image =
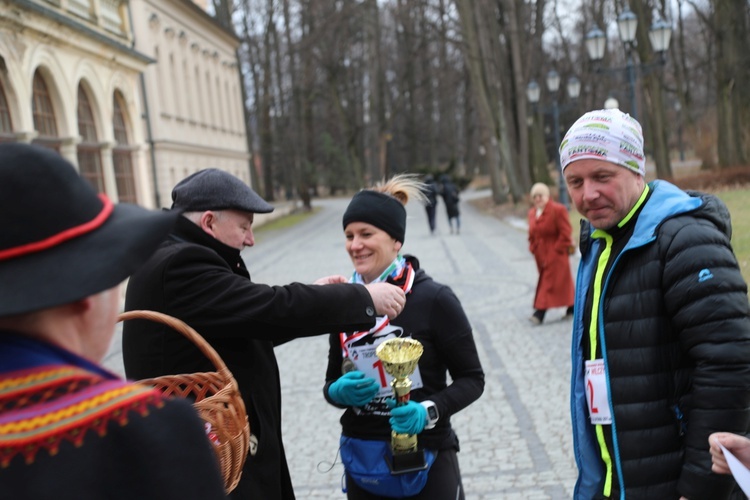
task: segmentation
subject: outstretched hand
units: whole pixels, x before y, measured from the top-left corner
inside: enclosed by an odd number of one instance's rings
[[[372,283],[365,286],[370,294],[376,311],[379,316],[386,315],[391,319],[393,319],[400,314],[404,307],[406,300],[405,293],[401,288],[391,284],[382,283]]]

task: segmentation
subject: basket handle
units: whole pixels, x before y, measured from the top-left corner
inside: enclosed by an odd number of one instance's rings
[[[193,343],[212,363],[217,369],[219,373],[231,375],[225,363],[213,347],[194,329],[181,320],[163,313],[147,310],[134,310],[119,314],[117,318],[118,322],[134,319],[146,319],[165,324],[180,333]]]

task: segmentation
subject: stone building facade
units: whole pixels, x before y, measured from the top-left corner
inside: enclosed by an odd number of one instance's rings
[[[240,77],[236,55],[239,40],[223,28],[194,3],[187,0],[130,0],[135,47],[139,52],[158,62],[145,69],[145,99],[151,126],[148,141],[152,144],[153,160],[157,166],[155,181],[159,205],[171,204],[170,192],[176,182],[199,169],[213,167],[228,171],[250,184],[250,160],[244,119]]]
[[[190,0],[0,0],[0,141],[30,142],[54,149],[72,162],[95,187],[117,201],[135,202],[148,207],[169,206],[171,188],[179,179],[204,167],[222,168],[249,182],[249,157],[243,116],[240,80],[235,54],[239,41]]]

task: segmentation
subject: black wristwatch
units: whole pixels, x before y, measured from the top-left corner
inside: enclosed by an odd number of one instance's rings
[[[439,419],[439,413],[436,404],[432,401],[428,400],[420,403],[427,411],[427,423],[425,427],[426,431],[435,427]]]

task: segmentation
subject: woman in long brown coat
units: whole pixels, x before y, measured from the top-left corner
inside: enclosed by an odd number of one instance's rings
[[[534,312],[530,319],[533,324],[541,324],[548,309],[556,307],[567,307],[566,316],[572,316],[574,300],[574,287],[569,260],[569,256],[574,248],[572,240],[572,230],[567,211],[564,205],[551,200],[548,186],[542,183],[535,183],[530,193],[533,204],[528,213],[528,227],[529,249],[535,258],[539,274],[534,303]]]

